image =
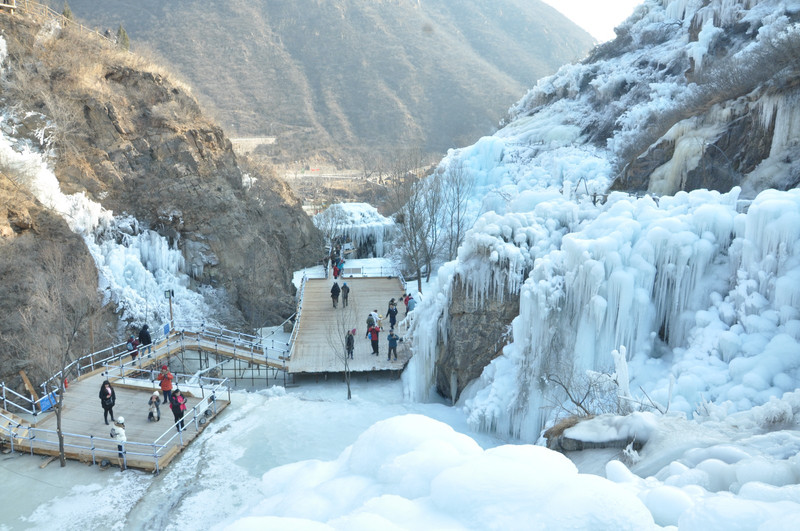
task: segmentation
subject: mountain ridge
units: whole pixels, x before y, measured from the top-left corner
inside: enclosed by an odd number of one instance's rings
[[[181,76],[190,82],[203,106],[210,109],[231,136],[278,136],[273,155],[294,160],[305,149],[353,154],[364,148],[387,152],[399,145],[441,153],[492,132],[508,109],[539,77],[551,73],[563,63],[581,58],[593,44],[592,37],[542,2],[469,0],[454,6],[443,0],[421,3],[400,1],[368,2],[359,0],[272,2],[256,5],[241,0],[215,5],[191,0],[167,6],[161,2],[109,0],[100,11],[92,0],[75,0],[69,4],[74,14],[89,24],[114,29],[123,24],[135,49],[143,42],[176,67]]]

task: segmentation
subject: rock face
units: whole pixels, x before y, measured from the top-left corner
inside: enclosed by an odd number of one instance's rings
[[[3,317],[0,321],[0,380],[24,396],[29,396],[18,373],[22,369],[33,382],[41,382],[59,369],[53,365],[60,362],[57,356],[50,357],[46,354],[62,353],[68,348],[72,353],[92,351],[94,346],[111,344],[116,328],[116,317],[108,306],[104,308],[97,287],[97,276],[94,272],[93,261],[81,237],[73,233],[62,218],[43,207],[0,170],[0,306]]]
[[[486,301],[480,306],[476,303],[471,294],[467,293],[462,283],[455,288],[449,310],[448,337],[447,345],[439,344],[439,355],[436,362],[436,384],[437,392],[455,402],[467,384],[480,375],[486,365],[501,353],[502,348],[508,341],[507,331],[512,319],[519,314],[519,294],[506,295],[503,302],[495,298]]]
[[[320,247],[320,235],[286,185],[268,173],[244,172],[220,128],[205,118],[188,89],[137,57],[121,51],[108,42],[20,13],[10,16],[0,13],[0,24],[7,51],[0,94],[0,110],[14,106],[14,116],[22,117],[32,110],[45,117],[38,125],[24,118],[3,132],[38,143],[38,132],[49,131],[56,175],[64,194],[82,192],[116,214],[128,213],[138,220],[140,228],[157,231],[182,251],[192,283],[223,287],[229,301],[217,319],[230,326],[277,324],[294,311],[292,271],[312,263]],[[57,248],[70,268],[91,269],[91,259],[81,238],[71,233],[64,222],[4,176],[5,199],[0,207],[0,239],[4,293],[0,300],[0,312],[8,317],[21,311],[44,312],[34,301],[33,281],[39,276],[37,248]],[[1,354],[19,358],[19,367],[28,363],[21,350],[0,341]],[[15,325],[7,319],[0,332],[6,340]],[[117,331],[127,323],[114,323],[115,316],[104,317]],[[1,378],[17,372],[4,362]],[[91,293],[97,293],[97,276],[95,272],[92,286],[83,286]],[[11,256],[26,256],[18,262],[6,259]],[[14,168],[0,168],[7,174]]]
[[[59,167],[64,173],[76,176],[88,164],[95,179],[102,182],[108,192],[104,205],[115,212],[128,212],[149,227],[174,241],[183,252],[191,275],[199,283],[225,287],[246,319],[255,325],[278,321],[293,313],[291,272],[309,263],[320,248],[316,229],[286,185],[271,176],[257,176],[254,185],[245,187],[246,178],[235,157],[230,142],[218,127],[204,120],[196,103],[187,93],[159,76],[125,67],[109,69],[104,76],[109,84],[127,92],[133,86],[148,97],[126,114],[116,110],[113,102],[90,99],[83,102],[88,144],[83,160],[65,161]],[[185,112],[197,119],[187,123],[179,120]]]

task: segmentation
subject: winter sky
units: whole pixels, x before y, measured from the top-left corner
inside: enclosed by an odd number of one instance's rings
[[[641,4],[643,0],[542,0],[569,18],[578,25],[587,31],[601,43],[614,38],[614,27],[627,18],[633,11],[635,6]]]

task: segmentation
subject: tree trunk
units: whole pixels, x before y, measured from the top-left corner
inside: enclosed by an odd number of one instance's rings
[[[59,458],[61,467],[66,467],[66,463],[64,442],[64,438],[62,428],[62,418],[63,390],[63,382],[59,390],[59,394],[57,403],[55,407],[55,411],[57,424],[57,433],[59,445]]]

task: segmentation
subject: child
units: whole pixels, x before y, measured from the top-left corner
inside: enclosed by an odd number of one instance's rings
[[[149,407],[148,420],[150,422],[154,422],[160,421],[160,396],[158,391],[154,391],[150,398],[148,403]]]
[[[110,437],[117,442],[118,456],[118,462],[121,470],[125,470],[124,445],[126,441],[126,436],[124,422],[124,417],[120,416],[113,422],[115,423],[110,432]]]

